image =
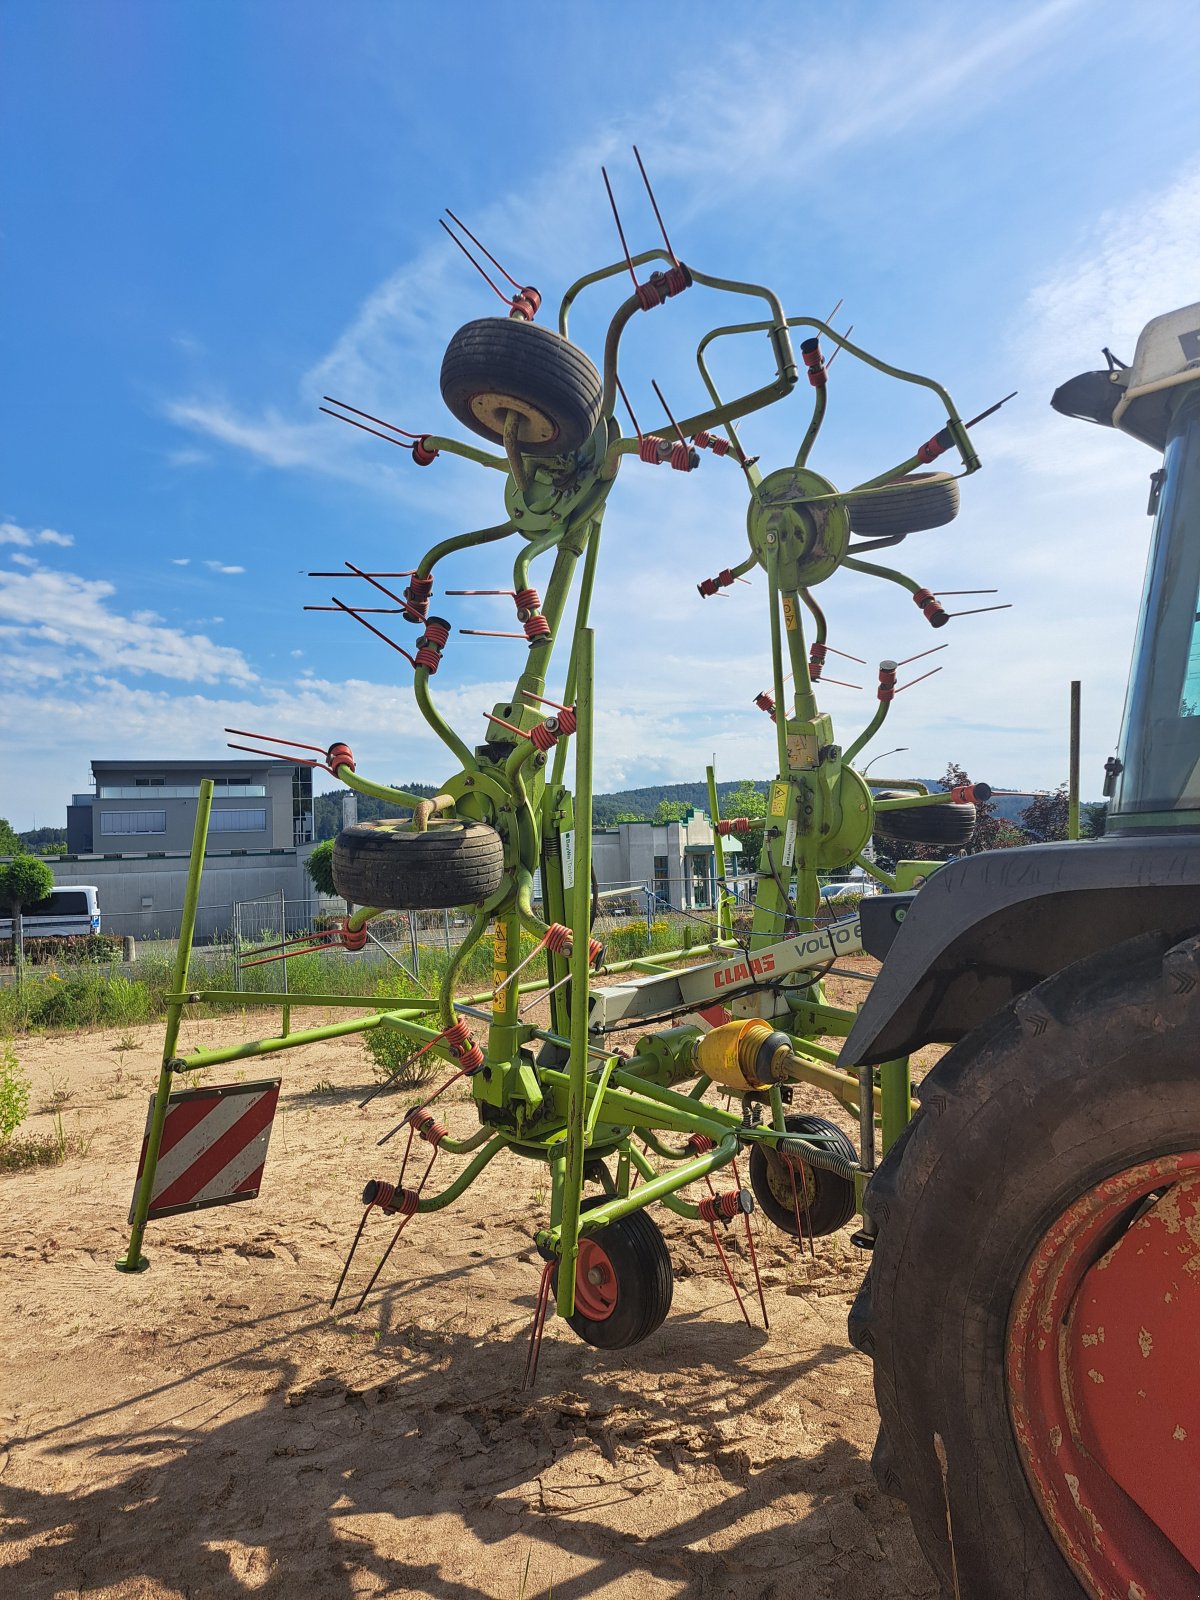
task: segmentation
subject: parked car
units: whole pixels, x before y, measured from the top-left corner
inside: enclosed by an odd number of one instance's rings
[[[54,889],[46,899],[39,902],[22,911],[23,933],[26,938],[51,937],[66,937],[99,933],[102,929],[97,886],[73,885]],[[11,939],[13,930],[11,917],[0,917],[0,939]]]

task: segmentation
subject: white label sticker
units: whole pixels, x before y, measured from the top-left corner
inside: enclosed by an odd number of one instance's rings
[[[792,866],[794,859],[797,831],[797,821],[793,818],[788,820],[785,831],[783,855],[783,865],[785,869]]]
[[[564,886],[569,889],[574,886],[575,876],[575,839],[574,830],[564,832],[560,835],[563,876]]]

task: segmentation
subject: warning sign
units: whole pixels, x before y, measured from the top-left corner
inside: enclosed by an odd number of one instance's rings
[[[281,1079],[184,1090],[170,1095],[153,1183],[148,1219],[255,1198],[259,1191]],[[151,1096],[130,1217],[132,1225],[137,1192],[145,1168],[148,1138],[155,1103]]]

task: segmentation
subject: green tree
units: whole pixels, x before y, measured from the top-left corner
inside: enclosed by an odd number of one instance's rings
[[[658,802],[653,819],[654,823],[658,825],[683,821],[687,816],[692,808],[683,801],[674,801],[665,799]]]
[[[755,871],[760,858],[764,837],[766,813],[766,795],[752,782],[744,780],[726,793],[721,803],[722,816],[726,821],[745,816],[753,825],[748,833],[737,835],[742,849],[741,861],[745,870]]]
[[[1041,842],[1067,839],[1069,823],[1069,800],[1066,783],[1061,783],[1054,791],[1034,796],[1020,814],[1021,825],[1034,842]]]
[[[1082,807],[1081,833],[1084,838],[1099,838],[1104,836],[1106,832],[1108,809],[1107,802],[1102,801],[1087,804]]]
[[[327,839],[316,845],[305,861],[305,871],[319,893],[329,896],[336,896],[338,892],[333,879],[332,863],[334,839]]]
[[[18,987],[23,980],[23,943],[22,910],[48,898],[54,886],[53,874],[44,862],[28,854],[17,854],[11,861],[0,863],[0,905],[8,909],[13,921],[13,943]]]
[[[0,856],[16,856],[22,853],[23,847],[18,835],[5,818],[0,817]]]
[[[625,823],[636,823],[651,822],[650,817],[643,813],[628,811],[620,811],[612,819],[613,826]]]

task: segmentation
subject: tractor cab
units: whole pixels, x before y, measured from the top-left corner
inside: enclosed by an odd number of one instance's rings
[[[1152,320],[1141,333],[1132,365],[1075,377],[1056,391],[1052,404],[1061,412],[1115,427],[1164,452],[1162,466],[1152,475],[1150,508],[1155,520],[1117,756],[1107,763],[1105,790],[1111,801],[1108,829],[1125,835],[1200,828],[1200,303]]]

